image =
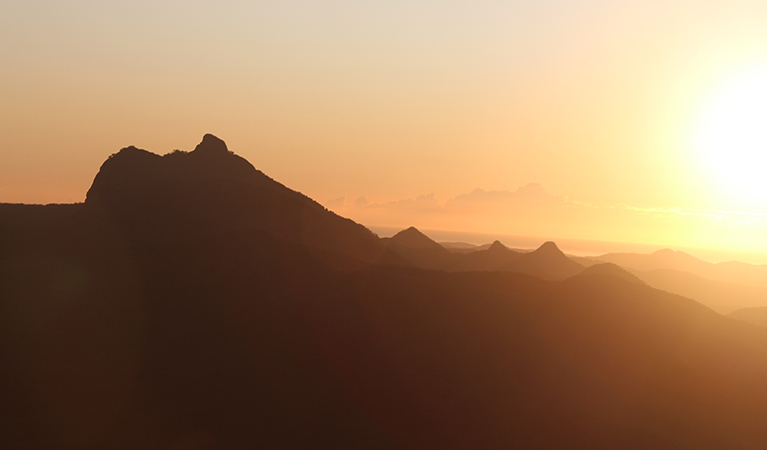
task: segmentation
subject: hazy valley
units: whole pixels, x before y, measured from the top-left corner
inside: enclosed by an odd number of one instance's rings
[[[498,241],[486,246],[440,245],[412,227],[385,239],[266,176],[209,134],[194,151],[157,155],[129,146],[105,161],[83,203],[66,205],[0,205],[0,434],[5,448],[222,448],[409,448],[758,449],[767,441],[767,328],[744,322],[764,323],[762,310],[733,310],[767,306],[765,266],[730,263],[711,264],[669,249],[651,254],[607,254],[591,258],[568,257],[551,241],[535,249],[509,249]]]

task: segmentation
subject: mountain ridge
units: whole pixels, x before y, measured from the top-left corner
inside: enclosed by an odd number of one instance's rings
[[[249,191],[246,181],[182,177],[190,153],[177,152],[166,157],[175,180],[169,184],[150,177],[134,190],[96,193],[90,202],[65,208],[0,207],[0,378],[0,439],[7,448],[31,449],[176,448],[373,449],[473,448],[606,449],[626,448],[758,449],[767,439],[767,386],[767,330],[721,316],[692,300],[613,276],[574,276],[558,281],[510,271],[465,271],[429,270],[379,259],[359,260],[354,269],[328,260],[350,261],[370,239],[354,234],[358,228],[319,211],[319,206],[266,181]],[[511,257],[562,263],[558,276],[574,268],[551,243],[525,255],[508,250]],[[393,242],[417,242],[435,248],[413,228]],[[397,256],[377,238],[377,251]],[[128,150],[139,161],[157,158]],[[138,173],[155,170],[138,162]],[[306,228],[314,229],[314,239],[305,239]]]
[[[128,147],[113,155],[102,165],[87,195],[85,203],[88,208],[101,211],[129,232],[166,239],[200,227],[219,232],[242,229],[261,229],[282,240],[303,243],[322,252],[338,252],[348,256],[347,261],[340,263],[352,266],[383,260],[396,263],[396,259],[379,242],[379,238],[362,225],[337,215],[303,194],[288,188],[259,171],[245,159],[229,151],[225,142],[208,133],[192,152],[177,151],[162,156],[132,147]],[[150,222],[135,219],[151,216]]]

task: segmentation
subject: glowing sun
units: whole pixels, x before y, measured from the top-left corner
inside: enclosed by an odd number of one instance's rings
[[[739,73],[729,78],[714,91],[703,106],[694,132],[693,145],[710,175],[727,195],[740,203],[766,205],[767,201],[767,66]]]

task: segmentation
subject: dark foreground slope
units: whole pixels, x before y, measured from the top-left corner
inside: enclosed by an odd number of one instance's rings
[[[339,449],[376,448],[637,448],[761,448],[767,437],[763,424],[767,414],[767,331],[725,318],[692,301],[607,274],[585,273],[558,283],[512,273],[450,273],[371,263],[340,271],[305,243],[276,236],[264,227],[188,229],[168,240],[163,215],[146,212],[127,219],[83,205],[30,227],[6,219],[0,237],[0,438],[6,448],[216,448]],[[137,221],[155,224],[136,233]]]
[[[167,239],[176,239],[179,235],[223,232],[258,229],[279,239],[304,245],[322,252],[342,253],[359,262],[368,263],[389,259],[377,236],[359,224],[336,215],[301,193],[289,189],[260,172],[244,159],[228,151],[224,142],[212,135],[205,135],[201,143],[190,153],[178,151],[162,156],[132,147],[125,148],[108,159],[102,166],[87,195],[86,204],[92,212],[108,218],[126,233],[140,239],[150,234]]]

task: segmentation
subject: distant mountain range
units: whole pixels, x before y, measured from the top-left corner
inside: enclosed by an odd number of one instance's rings
[[[767,442],[767,329],[722,316],[693,300],[653,288],[635,272],[680,268],[647,266],[625,270],[628,259],[584,266],[565,256],[553,242],[525,254],[496,243],[469,253],[452,252],[412,228],[385,240],[275,181],[229,151],[220,139],[208,134],[194,151],[157,155],[129,146],[105,161],[82,205],[0,205],[0,440],[7,449],[197,448],[202,449],[467,449],[535,448],[540,449],[759,449]],[[676,255],[690,269],[698,264]]]
[[[733,312],[728,315],[729,317],[763,327],[767,327],[767,307],[763,306],[761,307],[755,307],[743,308]]]
[[[610,254],[594,257],[569,257],[563,254],[553,242],[546,242],[538,250],[530,251],[508,249],[499,241],[481,246],[461,243],[438,244],[412,227],[384,240],[391,250],[404,260],[417,267],[450,271],[509,271],[528,274],[550,280],[562,280],[579,273],[591,265],[608,263],[620,266],[632,274],[632,278],[642,281],[655,288],[694,299],[720,313],[727,314],[742,308],[750,308],[767,305],[767,267],[734,262],[714,264],[703,261],[685,253],[666,249],[648,255],[627,253],[619,254]]]
[[[583,266],[571,260],[561,252],[553,242],[547,242],[535,251],[527,252],[520,252],[509,249],[498,241],[486,247],[476,247],[471,251],[451,252],[445,247],[432,240],[412,226],[391,237],[382,239],[391,250],[410,264],[421,268],[445,270],[450,272],[463,271],[507,271],[527,274],[550,280],[562,280],[583,271]]]
[[[748,308],[767,305],[767,265],[755,265],[738,262],[709,263],[682,252],[666,249],[649,254],[613,253],[592,258],[579,258],[579,262],[586,264],[588,259],[594,262],[611,262],[625,268],[652,287],[678,294],[694,299],[725,315],[741,308]]]
[[[715,281],[753,286],[767,287],[767,265],[756,265],[733,261],[713,264],[699,259],[680,251],[675,251],[668,249],[663,249],[648,255],[625,253],[612,253],[597,257],[598,260],[612,263],[642,271],[649,271],[663,269],[670,269],[685,272]]]

